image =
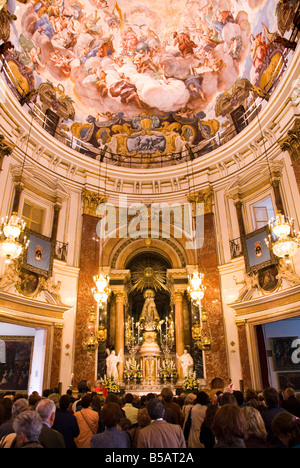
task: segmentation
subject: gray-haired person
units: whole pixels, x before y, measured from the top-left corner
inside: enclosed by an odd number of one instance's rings
[[[16,434],[16,438],[11,448],[43,448],[39,441],[39,437],[42,429],[42,420],[38,413],[34,411],[24,411],[19,414],[14,420],[13,425],[14,430]]]
[[[56,406],[53,400],[48,399],[44,399],[37,404],[36,411],[40,416],[42,420],[42,428],[41,433],[39,439],[44,448],[65,448],[65,444],[64,439],[61,433],[51,428],[54,422],[56,411]]]

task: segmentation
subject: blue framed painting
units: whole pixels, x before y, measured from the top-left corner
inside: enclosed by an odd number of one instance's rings
[[[32,231],[27,231],[27,236],[29,241],[29,245],[25,253],[23,266],[25,269],[42,276],[50,277],[52,273],[53,265],[54,251],[52,239]]]
[[[244,256],[247,273],[251,273],[259,270],[268,266],[275,265],[277,262],[275,255],[270,251],[266,244],[266,240],[268,235],[267,226],[246,235],[242,239],[243,254]]]

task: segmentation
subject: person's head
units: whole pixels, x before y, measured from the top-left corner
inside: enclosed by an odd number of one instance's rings
[[[28,405],[28,400],[24,398],[19,398],[21,399],[16,400],[12,407],[12,418],[14,418],[20,414]]]
[[[122,431],[127,431],[131,430],[132,426],[132,425],[131,421],[127,418],[123,418],[125,417],[121,418],[121,419],[119,423],[119,427],[120,427]]]
[[[215,415],[219,409],[217,405],[209,405],[206,411],[204,420],[205,426],[211,428]]]
[[[286,388],[283,395],[285,399],[287,399],[293,396],[295,396],[295,392],[293,388],[289,387],[290,388]]]
[[[168,387],[164,387],[161,392],[161,396],[166,403],[172,402],[173,398],[173,394],[172,390]]]
[[[38,442],[39,437],[42,429],[42,420],[40,416],[37,411],[24,411],[17,415],[13,422],[13,428],[17,436],[17,445],[21,447],[24,443],[29,441],[34,442]]]
[[[119,405],[120,407],[121,405],[121,401],[119,396],[115,394],[111,393],[109,394],[108,394],[105,400],[105,404],[111,403],[115,403]]]
[[[242,392],[237,390],[235,390],[234,389],[233,394],[235,397],[239,406],[240,406],[244,404],[244,396]]]
[[[279,412],[272,421],[271,428],[273,432],[280,440],[283,444],[290,448],[297,444],[300,444],[300,420],[292,414],[288,412]]]
[[[265,424],[263,420],[260,412],[255,408],[251,406],[247,406],[243,408],[242,409],[243,413],[245,417],[246,423],[246,438],[247,438],[252,435],[256,436],[264,440],[266,440],[267,436],[267,432],[265,426]]]
[[[52,426],[54,422],[56,410],[56,406],[54,402],[52,400],[48,399],[44,399],[39,402],[36,407],[36,410],[40,416],[42,420],[43,421],[47,422],[50,426]]]
[[[119,423],[121,419],[122,415],[121,409],[119,405],[116,403],[111,402],[104,405],[101,412],[101,418],[103,423],[105,427],[109,428],[116,427]]]
[[[59,403],[60,399],[59,394],[55,393],[51,393],[48,397],[48,399],[52,400],[55,404],[58,409],[59,407]]]
[[[219,406],[231,405],[238,406],[238,402],[233,393],[225,392],[218,397],[218,402]]]
[[[132,404],[134,400],[134,398],[132,394],[131,393],[127,393],[125,396],[124,401],[125,399],[125,403]]]
[[[59,402],[59,406],[60,410],[65,411],[67,411],[71,402],[71,399],[69,395],[66,394],[61,396]]]
[[[84,394],[90,391],[89,385],[87,380],[83,380],[78,383],[78,392],[82,394]]]
[[[89,407],[91,404],[92,399],[92,395],[89,393],[87,394],[86,394],[82,397],[81,404],[82,408],[89,408]]]
[[[235,438],[244,438],[245,434],[246,426],[246,421],[241,409],[236,405],[228,404],[230,405],[225,405],[219,408],[214,417],[211,429],[214,435],[217,439],[226,442],[224,443],[232,444]]]
[[[149,416],[151,419],[152,420],[162,419],[164,416],[165,411],[164,408],[163,402],[158,399],[159,398],[154,398],[149,401],[147,405],[147,409]]]
[[[96,394],[92,396],[91,405],[92,406],[98,409],[99,410],[101,409],[102,405],[102,401],[99,395]]]
[[[143,427],[144,427],[148,426],[151,422],[151,420],[148,413],[147,408],[142,408],[138,410],[137,416],[137,420],[138,426]]]
[[[38,403],[41,399],[41,397],[35,392],[33,392],[29,397],[29,406],[32,406],[30,407],[35,408]]]
[[[186,395],[184,402],[185,405],[189,405],[193,404],[195,399],[196,399],[196,395],[192,393],[190,393]]]
[[[207,405],[211,402],[210,401],[209,397],[207,393],[203,391],[200,391],[197,395],[195,401],[194,399],[194,404]]]
[[[258,395],[256,391],[252,389],[248,389],[246,390],[245,401],[247,402],[251,400],[256,399],[258,400]]]
[[[266,404],[268,408],[274,408],[278,406],[279,402],[279,398],[278,393],[276,389],[272,387],[267,387],[269,388],[264,389],[263,394]]]

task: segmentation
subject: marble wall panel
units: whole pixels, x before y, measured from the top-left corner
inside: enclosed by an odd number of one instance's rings
[[[206,377],[207,383],[209,386],[212,380],[217,377],[221,378],[225,381],[228,376],[228,371],[226,353],[225,334],[223,318],[223,312],[221,302],[221,296],[219,274],[218,270],[217,249],[214,222],[214,213],[206,213],[204,216],[204,240],[203,247],[198,250],[198,263],[199,271],[204,272],[204,280],[206,287],[203,304],[207,312],[210,327],[212,342],[212,348],[210,352],[206,353],[205,357]]]
[[[92,277],[98,274],[99,264],[99,244],[94,240],[97,239],[96,232],[96,226],[99,220],[98,218],[87,214],[83,214],[81,246],[80,263],[80,270],[78,284],[77,312],[76,319],[74,371],[74,385],[76,386],[79,381],[87,379],[92,386],[94,384],[95,376],[95,354],[88,353],[84,346],[84,342],[88,339],[90,332],[90,325],[89,321],[90,311],[92,307],[96,307],[96,303],[93,297],[91,290],[95,285]]]

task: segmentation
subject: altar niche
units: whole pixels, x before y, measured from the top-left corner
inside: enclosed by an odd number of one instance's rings
[[[137,384],[154,387],[164,382],[161,372],[164,361],[167,357],[173,363],[174,377],[176,368],[175,359],[176,354],[175,351],[174,320],[172,316],[170,304],[170,295],[168,291],[164,290],[159,290],[155,291],[149,288],[142,291],[134,291],[129,294],[129,308],[125,326],[125,339],[126,349],[124,375],[124,380],[127,385]]]

